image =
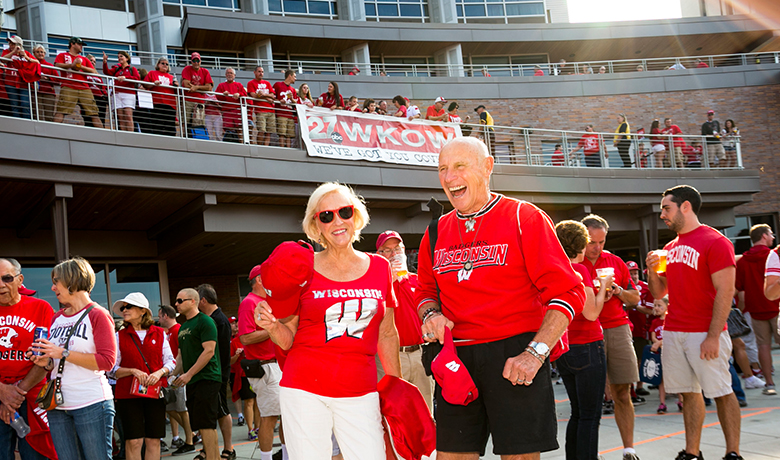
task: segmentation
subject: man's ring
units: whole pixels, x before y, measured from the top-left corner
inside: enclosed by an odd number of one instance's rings
[[[430,332],[429,332],[425,334],[425,337],[431,339],[435,338],[435,334]]]
[[[525,381],[525,379],[523,378],[518,378],[516,382],[516,383],[521,384],[519,383],[524,383]]]

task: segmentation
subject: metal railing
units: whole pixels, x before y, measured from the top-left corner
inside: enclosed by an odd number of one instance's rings
[[[483,70],[492,77],[507,76],[511,77],[532,76],[540,69],[545,76],[564,75],[598,75],[603,66],[605,74],[636,72],[640,67],[644,71],[655,71],[672,69],[697,69],[702,63],[709,67],[743,66],[760,63],[780,63],[780,52],[751,53],[619,60],[609,60],[566,63],[562,70],[559,63],[544,62],[519,64],[431,64],[404,64],[377,62],[370,63],[309,61],[305,60],[272,60],[240,57],[240,52],[235,56],[212,56],[201,52],[201,66],[214,70],[230,67],[240,70],[252,71],[257,66],[264,66],[266,70],[283,71],[290,68],[300,74],[347,75],[355,66],[360,69],[361,75],[382,76],[397,76],[444,77],[451,76],[484,77]],[[158,58],[167,58],[172,67],[183,67],[189,64],[189,54],[147,52],[137,50],[132,53],[140,59],[142,65],[153,65]],[[51,55],[54,51],[63,52],[68,48],[61,44],[24,40],[31,48],[41,43]],[[104,50],[116,59],[116,51],[96,46],[85,45],[82,54],[94,54],[98,59]]]
[[[192,138],[207,141],[265,145],[292,148],[302,148],[294,102],[263,109],[256,104],[261,101],[239,94],[191,91],[183,87],[116,78],[104,75],[70,72],[85,75],[89,80],[89,90],[76,94],[68,88],[64,99],[62,85],[66,78],[49,76],[34,84],[27,84],[7,100],[0,99],[0,115],[31,119],[36,121],[64,123],[99,128],[130,131],[145,134]],[[721,168],[742,169],[741,140],[738,134],[732,135],[722,132],[719,138],[696,135],[654,135],[630,133],[632,139],[618,143],[614,142],[615,133],[541,129],[529,127],[493,126],[463,123],[461,127],[462,135],[478,137],[484,141],[499,164],[560,167],[633,168],[682,169],[694,168]],[[133,84],[138,88],[123,88],[122,84]],[[11,70],[0,63],[0,71]]]

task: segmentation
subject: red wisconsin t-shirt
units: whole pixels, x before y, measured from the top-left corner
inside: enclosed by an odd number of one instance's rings
[[[671,135],[682,134],[681,129],[677,125],[673,125],[669,127],[662,129],[660,133],[667,135]],[[678,147],[682,148],[685,144],[684,140],[680,137],[673,137],[674,147]]]
[[[24,378],[29,372],[34,364],[24,357],[25,353],[32,344],[35,327],[45,327],[49,330],[54,312],[51,306],[45,301],[35,298],[22,295],[20,301],[12,306],[0,307],[0,382],[7,384],[13,384]]]
[[[226,81],[219,84],[215,90],[218,94],[217,99],[223,103],[221,105],[223,113],[223,127],[227,130],[240,130],[242,124],[240,111],[241,103],[241,99],[236,100],[231,96],[225,96],[221,93],[227,92],[230,94],[234,94],[238,93],[241,96],[246,96],[247,92],[241,83],[234,81],[230,83]]]
[[[668,250],[666,276],[670,303],[665,323],[665,330],[684,332],[708,332],[712,318],[714,301],[716,294],[711,275],[725,268],[736,265],[733,244],[724,236],[716,230],[706,225],[700,225],[697,229],[677,237],[666,245],[664,249]],[[724,331],[726,326],[724,321]]]
[[[582,313],[578,313],[571,322],[568,327],[568,339],[570,344],[584,344],[591,343],[596,341],[603,340],[603,331],[598,317],[595,321],[591,321],[584,317]],[[584,286],[595,290],[589,271],[585,266],[579,263],[573,263],[572,267],[582,278],[582,282]]]
[[[387,308],[396,308],[396,301],[393,293],[389,263],[383,256],[368,254],[371,259],[369,267],[365,274],[356,280],[344,282],[330,280],[315,271],[312,282],[302,295],[299,310],[299,323],[292,347],[286,359],[281,386],[299,389],[325,397],[358,397],[376,391],[377,385],[375,357],[377,350],[379,327]]]
[[[61,76],[65,79],[61,81],[62,86],[78,90],[82,90],[89,89],[86,76],[83,74],[75,73],[65,70],[60,70]],[[76,59],[80,59],[82,68],[90,68],[94,69],[94,67],[89,59],[81,55],[74,56],[68,52],[64,52],[57,55],[54,62],[56,64],[60,63],[65,64],[72,64]]]
[[[401,346],[411,346],[423,343],[421,329],[421,322],[417,313],[416,291],[419,287],[418,275],[414,274],[410,274],[393,283],[393,289],[398,305],[394,313],[394,318]]]
[[[663,317],[654,317],[654,318],[650,326],[650,333],[655,333],[658,340],[662,340],[662,338],[664,327],[664,323],[665,321]]]
[[[608,251],[604,250],[597,260],[595,266],[586,258],[582,263],[588,270],[594,280],[598,278],[596,269],[610,267],[614,267],[614,274],[613,283],[619,285],[624,289],[637,289],[632,280],[624,261],[619,257],[613,254]],[[618,297],[613,295],[611,299],[605,303],[602,311],[599,317],[601,325],[604,329],[611,329],[626,324],[630,324],[628,316],[623,307],[623,303]]]
[[[275,94],[278,101],[276,104],[277,111],[276,116],[283,118],[295,118],[294,111],[295,113],[295,103],[298,99],[297,92],[295,88],[287,84],[283,81],[274,83],[273,88]],[[285,100],[285,103],[280,102]]]
[[[264,92],[273,97],[275,96],[274,90],[270,82],[263,80],[252,79],[247,85],[247,94],[257,93],[258,96]],[[261,112],[273,113],[274,104],[272,103],[260,100],[252,100],[252,105],[256,106],[256,111]]]
[[[254,311],[257,303],[266,299],[250,292],[240,304],[238,314],[238,337],[263,329],[256,325]],[[258,343],[243,345],[245,355],[247,359],[271,360],[275,358],[274,348],[271,340],[268,339]]]
[[[154,105],[166,105],[175,109],[176,105],[175,90],[172,88],[168,88],[164,86],[172,86],[175,79],[173,75],[155,70],[151,70],[147,75],[143,81],[152,82],[160,81],[161,85],[148,88],[152,93]]]
[[[181,324],[177,323],[169,329],[166,333],[166,337],[169,343],[170,349],[175,360],[178,356],[179,344],[178,335]]]
[[[213,81],[209,71],[201,66],[196,72],[190,64],[182,70],[182,80],[189,80],[192,85],[199,86],[209,84],[213,85]],[[187,90],[185,93],[185,97],[193,99],[204,99],[205,95],[200,92]]]
[[[578,148],[583,148],[583,153],[587,156],[598,153],[599,152],[598,135],[589,133],[582,136],[578,144]]]

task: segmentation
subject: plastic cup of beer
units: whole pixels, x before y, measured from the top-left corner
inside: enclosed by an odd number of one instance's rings
[[[656,269],[656,273],[666,273],[667,260],[668,250],[657,250],[653,252],[659,257],[659,263]]]
[[[599,281],[603,281],[605,279],[609,276],[613,276],[614,278],[614,268],[612,267],[604,267],[606,268],[602,268],[596,269],[596,273],[598,277]],[[607,286],[607,290],[611,290],[611,286]],[[600,282],[599,284],[599,290],[600,288]]]

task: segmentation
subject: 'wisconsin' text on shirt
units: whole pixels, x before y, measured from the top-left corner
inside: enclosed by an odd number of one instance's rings
[[[476,266],[481,265],[478,263],[488,263],[491,265],[505,265],[508,248],[508,244],[495,244],[493,245],[487,245],[470,248],[449,250],[450,249],[440,249],[435,252],[435,262],[432,268],[436,269],[447,268],[454,265],[462,265],[469,261]]]
[[[683,263],[696,270],[698,269],[698,262],[700,254],[696,249],[686,245],[679,245],[668,251],[667,260],[667,264]]]
[[[383,300],[383,295],[381,290],[375,289],[327,289],[325,290],[314,290],[312,291],[314,299],[325,298],[372,298],[380,300]]]

